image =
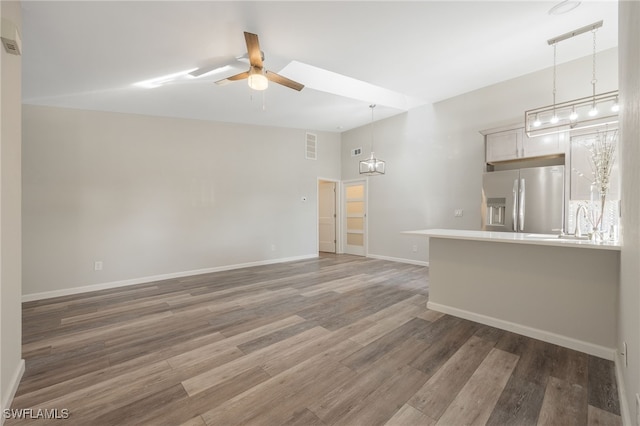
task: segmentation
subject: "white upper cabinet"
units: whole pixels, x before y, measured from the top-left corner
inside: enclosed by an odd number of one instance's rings
[[[534,137],[531,138],[526,135],[523,128],[508,130],[486,134],[486,163],[492,163],[513,160],[539,157],[562,154],[565,154],[565,133]]]
[[[564,154],[565,152],[565,140],[568,135],[564,132],[555,134],[533,137],[528,137],[524,133],[523,144],[524,157],[536,157],[553,155]]]

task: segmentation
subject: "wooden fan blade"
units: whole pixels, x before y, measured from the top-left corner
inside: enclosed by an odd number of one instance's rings
[[[225,84],[229,82],[234,81],[245,79],[249,78],[249,72],[247,71],[248,72],[244,72],[216,81],[215,83],[219,85]]]
[[[263,68],[263,60],[261,52],[257,35],[252,33],[244,32],[247,49],[251,66],[259,68]]]
[[[266,71],[266,75],[267,79],[274,82],[290,88],[295,90],[300,91],[304,88],[304,85],[282,76],[276,73],[270,71]]]

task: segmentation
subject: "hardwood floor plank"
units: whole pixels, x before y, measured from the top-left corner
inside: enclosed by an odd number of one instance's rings
[[[575,351],[570,349],[557,346],[552,357],[550,375],[561,379],[571,384],[576,384],[586,388],[588,385],[588,362],[589,357],[587,354]]]
[[[546,387],[543,403],[540,412],[537,424],[541,426],[548,425],[554,425],[577,426],[587,424],[588,417],[587,400],[587,393],[586,389],[578,385],[573,385],[567,382],[551,376]]]
[[[618,393],[615,376],[615,368],[613,362],[592,356],[588,356],[588,404],[595,407],[612,413],[616,415],[620,415],[620,408],[617,395]]]
[[[437,422],[420,411],[408,404],[404,404],[401,409],[397,411],[395,415],[385,423],[385,426],[409,426],[413,425],[418,426],[435,426]]]
[[[306,321],[292,325],[270,333],[239,345],[238,348],[246,354],[250,353],[254,351],[271,345],[275,343],[310,329],[318,326],[318,324],[312,321]]]
[[[201,416],[197,416],[180,424],[180,426],[206,426],[206,424],[202,418]]]
[[[425,384],[422,388],[418,390],[407,403],[433,419],[439,419],[492,349],[494,344],[477,337],[471,337],[465,344],[460,347]]]
[[[381,337],[365,346],[360,350],[341,361],[341,363],[349,367],[354,370],[361,370],[368,367],[372,363],[383,356],[390,351],[402,341],[411,337],[422,334],[429,323],[426,321],[418,318],[414,318],[387,333]]]
[[[425,373],[430,377],[474,335],[478,328],[478,324],[468,321],[456,318],[455,321],[448,321],[449,317],[444,317],[433,323],[431,328],[427,329],[425,340],[431,343],[429,348],[415,358],[411,363],[413,367]],[[449,325],[443,329],[442,325]]]
[[[202,415],[207,425],[278,424],[290,418],[295,411],[301,399],[306,402],[313,399],[315,395],[320,394],[349,380],[354,373],[327,357],[314,360],[315,369],[309,368],[310,363],[306,362],[276,376],[235,397]]]
[[[417,306],[408,306],[400,312],[377,321],[377,324],[352,337],[350,339],[364,346],[374,341],[416,317],[423,309]]]
[[[272,378],[259,367],[254,367],[238,375],[216,383],[204,391],[194,396],[188,397],[170,402],[161,409],[153,411],[145,412],[143,416],[139,416],[133,424],[158,425],[171,425],[180,424],[188,420],[196,414],[200,419],[200,415],[224,403],[234,397]]]
[[[588,426],[622,426],[622,422],[621,417],[610,412],[590,405],[588,407]]]
[[[314,328],[276,343],[272,345],[254,352],[227,364],[183,381],[183,385],[188,394],[192,396],[205,390],[213,384],[239,374],[257,365],[261,365],[266,360],[272,357],[286,352],[297,346],[306,344],[308,340],[330,333],[321,327],[314,327]]]
[[[512,375],[508,382],[487,422],[487,426],[522,425],[536,425],[543,400],[545,391],[545,387],[539,384],[526,381],[523,378]]]
[[[404,405],[409,398],[426,382],[427,376],[421,372],[407,365],[405,365],[394,373],[352,410],[346,415],[337,421],[334,425],[384,425],[395,413],[398,407]]]
[[[437,425],[482,425],[487,422],[496,404],[518,361],[518,356],[493,348],[465,385],[452,403],[438,420]]]

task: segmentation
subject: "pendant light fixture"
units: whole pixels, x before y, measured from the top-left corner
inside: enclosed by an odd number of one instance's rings
[[[381,160],[376,158],[373,150],[374,128],[374,110],[376,106],[375,104],[370,104],[371,114],[371,138],[370,157],[367,159],[359,162],[359,173],[365,175],[376,175],[385,174],[385,162]]]
[[[596,94],[596,30],[604,25],[602,20],[549,40],[548,44],[553,46],[553,105],[534,109],[525,112],[525,130],[529,137],[548,135],[573,130],[610,125],[618,122],[618,91]],[[556,93],[557,43],[570,38],[591,31],[593,40],[591,96],[566,102],[556,103]]]

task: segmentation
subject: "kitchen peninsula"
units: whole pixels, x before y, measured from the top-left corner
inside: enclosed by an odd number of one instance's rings
[[[620,252],[620,243],[597,243],[581,240],[561,239],[553,235],[435,229],[404,232],[413,235],[430,237],[429,262],[429,297],[428,308],[549,342],[608,359],[615,359],[616,329]]]

